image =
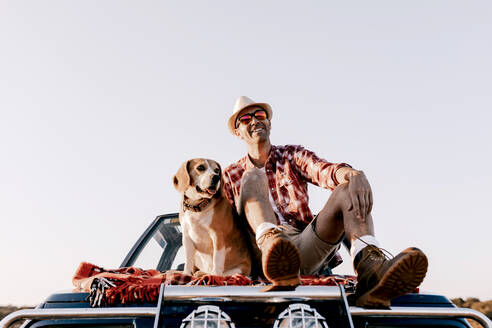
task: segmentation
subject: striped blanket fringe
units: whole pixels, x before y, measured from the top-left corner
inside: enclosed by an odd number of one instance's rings
[[[185,285],[192,286],[196,285],[213,286],[259,286],[269,284],[261,280],[254,280],[239,274],[228,276],[204,275],[198,277],[190,276],[178,271],[171,270],[164,272],[152,269],[145,270],[134,267],[130,267],[115,269],[106,269],[83,261],[79,266],[72,280],[76,292],[89,292],[88,299],[91,307],[112,306],[119,304],[146,303],[154,303],[158,300],[160,285]],[[328,276],[301,276],[301,285],[314,285],[333,286],[339,284],[349,289],[354,289],[356,282],[356,276],[330,275]]]

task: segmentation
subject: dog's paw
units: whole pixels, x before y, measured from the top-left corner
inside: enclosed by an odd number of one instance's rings
[[[171,269],[170,270],[166,270],[165,273],[172,274],[186,274],[184,271]],[[190,275],[192,274],[187,274],[189,275]]]
[[[195,272],[194,271],[193,276],[199,278],[203,276],[208,275],[206,272],[200,271],[199,270]]]

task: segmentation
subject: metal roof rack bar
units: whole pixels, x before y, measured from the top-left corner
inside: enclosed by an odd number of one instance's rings
[[[265,286],[191,286],[169,285],[165,287],[164,296],[164,300],[184,301],[188,300],[195,301],[207,301],[217,300],[238,301],[272,302],[272,300],[279,302],[297,300],[340,300],[342,296],[339,288],[335,286],[298,286],[294,291],[271,291],[267,293],[261,291]]]
[[[352,317],[349,306],[347,297],[346,296],[344,286],[337,284],[337,285],[340,290],[341,296],[342,296],[343,310],[347,318],[349,328],[354,328]]]
[[[63,308],[43,309],[29,309],[21,310],[11,313],[0,321],[0,328],[7,328],[15,321],[23,319],[60,319],[69,317],[72,318],[103,318],[126,317],[154,317],[156,314],[156,307],[136,307],[130,308],[116,307],[114,308],[75,308],[67,309]]]
[[[159,328],[160,326],[165,327],[163,323],[164,321],[164,304],[165,306],[164,299],[164,295],[165,285],[166,284],[162,283],[160,285],[158,301],[157,305],[155,318],[154,320],[154,324],[153,328]]]
[[[358,307],[350,307],[351,316],[374,317],[388,317],[411,318],[466,318],[473,319],[480,323],[484,328],[492,328],[492,321],[486,316],[484,314],[474,310],[466,308],[441,308],[419,307],[392,307],[388,310],[374,309],[366,309]]]
[[[126,317],[155,317],[157,311],[157,307],[134,307],[130,308],[118,307],[113,308],[82,308],[62,309],[58,308],[50,309],[29,309],[17,311],[10,314],[0,321],[0,328],[7,328],[15,321],[23,319],[61,319],[69,317],[74,318],[112,318],[117,317],[121,318]],[[371,309],[365,309],[357,307],[350,307],[350,312],[353,317],[383,317],[416,318],[467,318],[475,320],[481,324],[484,328],[492,328],[492,322],[483,314],[475,310],[464,308],[435,308],[413,307],[393,307],[389,310]]]

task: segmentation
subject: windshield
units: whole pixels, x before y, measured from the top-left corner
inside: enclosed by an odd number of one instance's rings
[[[157,218],[142,236],[134,247],[121,266],[133,266],[145,269],[156,269],[160,271],[165,271],[170,269],[179,270],[183,270],[184,262],[184,252],[181,239],[181,227],[179,224],[178,213],[174,214],[166,215]]]

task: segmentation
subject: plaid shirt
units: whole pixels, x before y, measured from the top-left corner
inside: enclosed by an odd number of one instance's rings
[[[334,164],[318,157],[312,152],[296,145],[288,145],[284,146],[272,146],[269,156],[265,164],[265,169],[270,193],[276,205],[286,222],[298,229],[303,230],[314,218],[308,205],[309,201],[307,183],[311,183],[318,186],[332,190],[339,184],[335,174],[338,168],[344,166],[351,167],[344,163]],[[245,170],[254,167],[248,155],[224,169],[224,188],[226,196],[232,204],[238,206],[242,176]]]

